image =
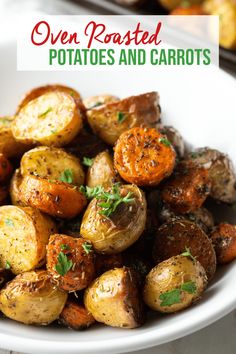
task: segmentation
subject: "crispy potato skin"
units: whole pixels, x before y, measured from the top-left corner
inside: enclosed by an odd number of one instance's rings
[[[11,266],[11,271],[15,274],[17,274],[35,269],[45,263],[46,255],[46,246],[48,242],[50,234],[56,232],[56,227],[53,221],[47,216],[42,214],[37,210],[30,207],[8,206],[0,206],[0,263],[3,268],[8,260]]]
[[[185,251],[186,247],[190,249],[192,255],[201,263],[205,270],[209,281],[213,276],[216,270],[216,257],[214,249],[211,241],[203,231],[195,224],[189,221],[181,219],[172,219],[160,227],[156,235],[153,251],[153,257],[155,262],[158,263],[171,257],[180,254]]]
[[[167,146],[162,141],[165,137],[154,129],[138,127],[135,127],[123,133],[118,140],[115,147],[114,162],[116,168],[123,179],[128,182],[137,184],[139,186],[158,185],[161,181],[172,173],[174,167],[176,154],[172,146]]]
[[[67,299],[67,293],[60,290],[51,282],[48,272],[40,269],[39,271],[33,271],[24,273],[17,276],[2,289],[0,293],[0,308],[4,315],[14,320],[25,324],[40,325],[46,325],[57,319],[62,311]]]
[[[96,186],[102,186],[105,188],[111,187],[115,182],[119,182],[121,180],[120,179],[117,173],[114,168],[113,161],[108,151],[103,151],[96,156],[93,162],[92,166],[89,167],[86,178],[86,185],[92,188]]]
[[[230,262],[236,259],[236,226],[226,223],[220,223],[219,225],[215,227],[215,228],[210,235],[210,237],[213,243],[216,253],[216,255],[218,263],[222,264]]]
[[[6,186],[1,186],[0,184],[0,207],[2,204],[3,206],[6,201],[8,194],[8,187]]]
[[[143,309],[139,294],[135,273],[126,267],[121,268],[117,268],[106,272],[94,281],[86,290],[84,296],[84,300],[85,306],[90,313],[92,314],[96,321],[101,322],[107,325],[115,327],[132,328],[138,327],[144,322]]]
[[[166,135],[167,139],[170,141],[174,148],[178,157],[181,158],[184,156],[185,152],[185,146],[184,141],[179,131],[172,126],[164,126],[162,125],[158,127],[158,130],[164,135]]]
[[[14,119],[14,117],[0,117],[0,154],[4,154],[5,156],[9,158],[13,157],[17,157],[21,155],[26,151],[28,147],[16,141],[12,133],[11,126]]]
[[[200,148],[192,152],[187,155],[187,159],[189,159],[195,164],[199,167],[203,167],[209,170],[209,175],[211,186],[210,196],[215,199],[227,203],[233,203],[236,199],[236,178],[232,162],[227,155],[224,154],[217,150],[211,149],[206,147],[204,148]]]
[[[205,270],[199,262],[183,256],[178,255],[160,263],[150,271],[146,278],[143,294],[145,303],[153,310],[165,313],[169,313],[179,311],[190,306],[194,302],[199,299],[207,284],[207,278]],[[191,294],[186,291],[181,291],[180,302],[167,306],[161,306],[162,301],[160,298],[161,294],[180,288],[185,283],[190,281],[195,283],[196,288],[196,292]]]
[[[90,284],[93,279],[95,274],[94,261],[94,257],[93,250],[87,254],[83,246],[87,242],[81,238],[75,238],[65,235],[60,234],[56,234],[51,236],[47,248],[47,268],[52,277],[54,281],[58,284],[59,288],[68,291],[75,291],[80,290],[86,288]],[[58,263],[58,256],[61,251],[68,256],[66,257],[71,260],[73,264],[72,268],[63,276],[58,273],[55,267]],[[62,250],[62,245],[68,246],[68,250]]]
[[[161,196],[165,204],[172,210],[177,213],[188,213],[192,212],[201,207],[204,202],[209,194],[211,185],[209,177],[209,173],[207,169],[197,167],[191,162],[183,162],[179,163],[174,173],[170,178],[164,185]]]
[[[48,146],[55,146],[59,147],[68,144],[75,137],[82,127],[82,115],[76,100],[70,95],[64,92],[58,91],[52,91],[54,92],[49,92],[42,95],[29,102],[21,108],[12,124],[12,131],[16,140],[26,144],[30,144],[35,143]]]
[[[60,180],[61,176],[65,170],[69,169],[72,173],[73,183],[75,185],[81,185],[84,183],[85,175],[82,167],[78,158],[64,151],[63,149],[59,148],[40,146],[26,152],[23,156],[21,160],[20,169],[22,176],[33,175],[52,180]]]
[[[133,193],[132,197],[134,201],[130,203],[121,203],[113,214],[111,214],[109,218],[99,213],[101,209],[99,205],[100,201],[94,198],[88,206],[83,217],[80,231],[82,236],[86,239],[91,241],[96,252],[107,254],[112,254],[119,253],[126,249],[131,245],[138,240],[144,229],[146,221],[146,202],[144,193],[135,185],[124,185],[121,189],[121,195],[126,196],[129,191]]]
[[[22,177],[19,169],[16,169],[11,179],[10,186],[10,195],[12,204],[17,206],[24,206],[24,204],[21,200],[20,193],[20,185],[22,181]]]
[[[29,205],[38,209],[52,216],[69,219],[74,217],[78,215],[83,209],[87,203],[86,199],[83,194],[79,191],[74,186],[61,182],[49,182],[48,180],[30,175],[23,178],[20,187],[20,199],[24,204]]]
[[[94,108],[108,103],[115,102],[119,101],[119,97],[108,94],[101,94],[103,95],[91,96],[83,100],[83,103],[86,109],[89,110]]]
[[[13,169],[13,168],[9,160],[4,155],[0,153],[0,183],[3,183],[8,181],[12,173]]]
[[[63,310],[60,315],[59,320],[59,322],[63,324],[65,326],[75,330],[80,330],[85,329],[89,327],[94,323],[95,323],[95,319],[93,317],[87,310],[84,306],[73,301],[69,300],[68,300]]]
[[[87,118],[90,125],[96,135],[97,135],[109,145],[114,145],[121,134],[131,128],[142,125],[154,128],[160,119],[160,112],[158,107],[159,101],[159,95],[155,92],[148,93],[136,96],[132,96],[116,102],[108,103],[99,107],[94,108],[87,111]],[[126,117],[120,123],[118,115],[120,113]]]

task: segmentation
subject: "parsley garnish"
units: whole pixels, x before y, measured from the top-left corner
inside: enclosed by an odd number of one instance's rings
[[[8,226],[13,227],[14,226],[14,222],[12,220],[8,218],[6,218],[5,220],[4,218],[4,223]]]
[[[181,292],[184,291],[190,294],[192,294],[196,293],[196,283],[192,281],[190,281],[182,284],[180,288],[174,289],[161,294],[159,297],[159,298],[162,302],[160,304],[161,307],[168,306],[172,306],[170,305],[176,304],[181,302]]]
[[[183,256],[191,258],[194,262],[196,259],[191,253],[190,248],[185,247],[185,251],[182,253],[180,254]]]
[[[9,270],[11,267],[11,265],[9,261],[7,260],[6,259],[5,269]]]
[[[88,167],[92,166],[94,159],[91,159],[87,157],[83,157],[83,159],[82,164]]]
[[[71,169],[67,169],[65,170],[61,173],[60,180],[61,181],[65,183],[72,184],[73,182],[73,171]]]
[[[128,117],[122,112],[117,112],[117,119],[119,123],[121,123]]]
[[[65,244],[61,244],[60,246],[61,250],[70,250],[70,249],[69,245]]]
[[[82,246],[86,254],[89,254],[92,250],[92,244],[90,244],[86,242],[82,244]]]
[[[49,107],[47,110],[37,116],[40,118],[45,117],[48,113],[52,111],[52,107]]]
[[[98,101],[96,102],[90,107],[88,108],[91,109],[95,108],[102,105],[103,105],[103,103]]]
[[[73,263],[72,261],[68,259],[67,255],[62,252],[60,252],[57,258],[58,263],[55,266],[55,270],[62,276],[63,276],[73,267]]]
[[[119,183],[115,183],[109,191],[105,191],[103,187],[101,186],[97,186],[93,188],[82,186],[80,187],[80,191],[89,199],[95,198],[101,202],[97,205],[101,207],[101,209],[98,213],[108,217],[114,212],[121,203],[130,203],[134,201],[134,198],[132,198],[133,193],[129,192],[126,196],[122,197],[120,193],[120,185]]]
[[[159,142],[163,144],[168,147],[172,146],[171,145],[171,142],[166,138],[165,137],[161,137],[159,140]]]

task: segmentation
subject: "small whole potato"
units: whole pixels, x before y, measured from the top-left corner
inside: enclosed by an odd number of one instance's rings
[[[0,291],[0,309],[6,317],[25,324],[38,325],[47,325],[57,319],[62,311],[67,299],[67,293],[57,288],[51,281],[48,272],[44,270],[40,270],[36,271],[26,272],[17,276],[11,281]]]
[[[175,150],[178,157],[181,158],[184,156],[185,152],[185,146],[184,141],[179,131],[172,126],[164,126],[162,125],[158,127],[158,129],[162,134],[166,135],[167,138],[173,146]]]
[[[10,186],[10,195],[12,204],[15,205],[24,206],[24,204],[21,199],[20,194],[20,185],[22,181],[22,177],[20,171],[20,169],[16,169],[11,179]]]
[[[132,193],[131,197],[133,200],[129,203],[122,202],[109,217],[101,214],[102,208],[100,205],[103,201],[96,198],[92,199],[85,212],[83,217],[80,231],[83,238],[84,238],[92,242],[94,248],[98,253],[113,254],[121,252],[136,242],[144,230],[146,221],[146,201],[144,193],[135,185],[122,185],[120,188],[120,193],[124,198],[129,192]]]
[[[133,328],[139,327],[144,321],[143,308],[136,279],[136,274],[127,267],[118,268],[107,271],[94,281],[86,290],[84,296],[84,304],[88,311],[92,314],[96,321],[101,322],[112,327]]]
[[[213,243],[216,253],[216,255],[218,263],[223,264],[233,261],[236,257],[236,225],[234,225],[226,223],[221,223],[215,227],[210,235],[210,237]]]
[[[179,255],[170,258],[167,260],[160,263],[150,271],[146,278],[143,294],[144,302],[153,310],[165,313],[169,313],[182,310],[190,306],[194,302],[199,299],[207,284],[207,277],[204,269],[199,262],[183,255]]]

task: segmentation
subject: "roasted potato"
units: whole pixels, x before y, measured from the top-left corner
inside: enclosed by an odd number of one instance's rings
[[[37,210],[29,207],[9,206],[0,206],[0,266],[3,267],[8,263],[12,272],[16,274],[32,270],[44,264],[46,255],[46,246],[48,242],[50,234],[55,233],[56,231],[56,227],[53,221],[48,217],[42,214]]]
[[[7,182],[9,180],[13,170],[13,168],[9,160],[4,155],[0,153],[0,183]]]
[[[178,311],[188,307],[201,296],[207,284],[207,278],[205,270],[199,262],[188,257],[179,255],[170,258],[160,263],[150,271],[146,278],[143,294],[145,303],[152,309],[156,311],[169,313]]]
[[[184,156],[185,152],[185,146],[184,141],[179,131],[172,126],[164,126],[162,125],[158,127],[158,130],[164,135],[165,135],[170,142],[174,148],[178,157],[181,158]]]
[[[51,281],[50,277],[47,271],[41,270],[36,271],[26,272],[17,276],[0,291],[0,309],[4,315],[14,320],[25,324],[40,325],[46,325],[57,319],[62,311],[67,299],[67,293],[58,289]]]
[[[144,229],[146,221],[146,202],[144,193],[135,185],[124,185],[119,188],[120,195],[124,197],[131,193],[132,202],[128,203],[122,202],[109,217],[101,213],[102,209],[101,203],[104,201],[95,198],[91,201],[86,210],[83,217],[80,231],[82,236],[86,239],[91,241],[95,250],[99,253],[109,254],[113,254],[121,252],[126,249],[136,241],[142,233]]]
[[[39,144],[49,146],[57,146],[59,147],[67,144],[75,137],[82,127],[82,115],[76,100],[71,95],[61,91],[55,91],[46,93],[25,104],[19,111],[12,124],[12,131],[16,140],[26,144],[38,143]]]
[[[165,178],[169,176],[172,172],[174,167],[176,154],[170,142],[161,134],[155,129],[139,127],[135,127],[123,133],[118,140],[115,147],[114,161],[115,167],[123,179],[128,182],[137,184],[138,186],[157,185]]]
[[[236,225],[232,225],[227,223],[220,223],[220,224],[216,226],[210,235],[210,237],[213,243],[216,253],[216,255],[218,263],[222,264],[230,262],[235,259],[236,259]]]
[[[76,186],[73,186],[67,183],[55,181],[49,181],[45,179],[30,175],[23,178],[19,188],[20,190],[20,200],[23,204],[31,206],[36,208],[52,216],[57,217],[64,218],[68,219],[76,217],[83,209],[87,203],[86,199],[82,193],[78,190]]]
[[[86,288],[90,284],[93,279],[95,274],[94,263],[94,256],[91,244],[83,239],[81,238],[74,238],[66,235],[56,234],[51,236],[47,248],[47,268],[53,279],[58,285],[60,289],[68,291],[77,291]]]
[[[177,213],[189,213],[194,211],[201,207],[205,201],[210,192],[211,184],[208,170],[203,167],[198,167],[190,161],[186,162],[184,161],[179,163],[173,175],[167,181],[163,186],[161,195],[164,202],[170,209]]]
[[[173,256],[179,255],[185,251],[185,249],[190,249],[192,255],[201,263],[205,270],[209,281],[213,276],[216,269],[216,257],[214,249],[211,241],[203,231],[195,224],[187,220],[180,219],[172,219],[160,227],[156,235],[153,251],[153,257],[156,264]]]
[[[0,207],[2,204],[3,206],[5,202],[6,202],[8,194],[8,187],[6,186],[1,186],[0,184]]]
[[[20,193],[20,185],[22,181],[22,177],[20,171],[20,169],[16,169],[11,180],[10,185],[10,195],[12,204],[15,205],[24,206],[24,204],[21,200]]]
[[[136,96],[132,96],[116,102],[111,102],[101,106],[90,109],[87,113],[87,118],[89,123],[95,134],[105,141],[107,144],[114,145],[121,134],[131,128],[142,125],[150,127],[155,127],[160,120],[159,101],[159,95],[155,92],[148,93]]]
[[[28,147],[25,145],[17,141],[16,140],[13,136],[11,128],[12,123],[14,119],[14,117],[0,117],[0,154],[4,154],[7,157],[14,157],[22,155],[27,149]]]
[[[83,185],[85,177],[83,169],[78,158],[64,151],[63,149],[51,147],[40,146],[26,152],[21,159],[20,170],[22,176],[33,175],[48,179],[53,181],[57,180],[65,182],[66,174],[69,174],[69,183],[72,183],[74,185]]]
[[[205,147],[207,148],[200,148],[195,151],[190,152],[187,157],[187,158],[192,160],[197,166],[202,167],[209,170],[209,176],[211,184],[210,196],[215,199],[224,202],[229,203],[233,203],[236,199],[236,178],[232,163],[228,156],[222,153],[217,150],[212,149]]]
[[[89,110],[94,108],[108,103],[115,102],[119,101],[119,98],[115,96],[108,94],[104,94],[102,95],[92,96],[87,98],[83,100],[83,103],[86,109]]]
[[[108,151],[103,151],[96,156],[93,161],[91,167],[89,167],[86,178],[86,185],[92,188],[98,186],[102,186],[105,188],[111,187],[115,182],[119,182],[121,180],[120,179],[117,172],[115,171],[114,167],[113,160]]]
[[[144,321],[142,301],[139,297],[139,291],[137,286],[136,275],[131,269],[124,267],[122,268],[117,268],[106,272],[98,278],[85,290],[84,300],[85,306],[90,313],[92,314],[96,321],[101,322],[107,325],[115,327],[132,328],[139,327]]]
[[[93,317],[84,306],[73,301],[69,300],[68,300],[63,310],[60,315],[59,320],[59,322],[63,324],[64,326],[77,330],[85,329],[89,327],[94,323],[95,323],[95,319]]]

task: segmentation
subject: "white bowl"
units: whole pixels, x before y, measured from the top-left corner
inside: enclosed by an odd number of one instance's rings
[[[1,90],[0,105],[1,115],[13,113],[20,98],[27,90],[42,84],[59,82],[64,83],[76,88],[84,96],[107,92],[121,96],[125,96],[152,90],[159,90],[161,97],[161,103],[163,111],[163,121],[174,126],[179,129],[187,141],[197,147],[208,145],[229,153],[236,166],[236,141],[235,137],[236,105],[236,83],[234,79],[216,68],[210,69],[201,74],[192,70],[179,70],[172,71],[157,70],[156,73],[148,72],[142,75],[131,72],[118,73],[112,72],[105,74],[101,72],[73,73],[66,72],[52,73],[16,72],[16,53],[15,44],[10,41],[0,45]],[[26,326],[7,319],[0,318],[0,329],[1,347],[13,350],[34,353],[55,353],[59,354],[82,353],[115,353],[132,351],[164,343],[193,332],[217,320],[232,310],[236,304],[235,288],[236,270],[236,262],[221,268],[205,293],[202,300],[194,306],[182,312],[172,315],[162,316],[154,313],[143,327],[132,330],[111,328],[97,325],[86,331],[78,332],[58,327],[38,327]],[[230,213],[230,221],[236,220],[231,208],[224,208],[223,219]]]

